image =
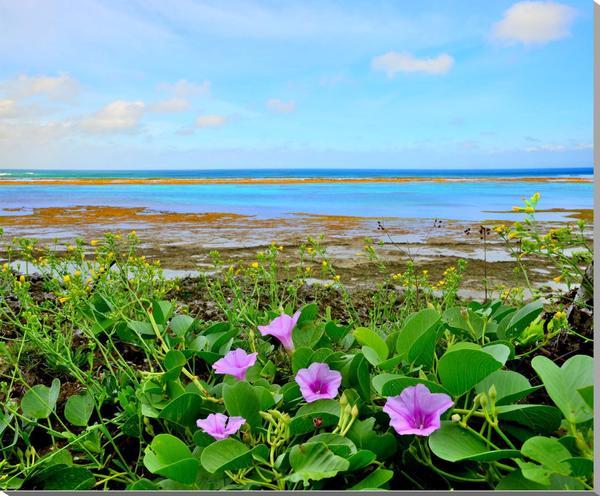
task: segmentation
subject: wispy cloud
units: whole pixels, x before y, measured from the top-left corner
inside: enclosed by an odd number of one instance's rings
[[[294,112],[296,109],[296,103],[292,100],[288,101],[284,101],[280,99],[276,98],[272,98],[267,101],[267,108],[273,112],[283,114],[288,114]]]
[[[548,144],[543,144],[536,146],[529,147],[525,148],[525,152],[562,152],[593,149],[593,145],[590,143],[579,143],[567,145],[568,144],[559,144],[552,143]]]
[[[570,6],[551,1],[523,1],[514,4],[504,13],[504,17],[492,27],[492,38],[510,43],[537,44],[543,44],[570,36],[570,28],[576,16],[576,10]]]
[[[30,76],[23,74],[13,79],[6,80],[0,83],[0,93],[12,98],[21,99],[41,95],[51,100],[71,100],[79,94],[80,86],[78,82],[66,74],[61,74],[57,76],[49,76],[45,75],[35,76]]]
[[[204,115],[200,116],[196,119],[195,124],[197,128],[211,128],[220,127],[226,124],[228,120],[227,116],[213,114],[211,115]]]
[[[403,72],[412,73],[421,73],[433,75],[441,75],[450,71],[454,64],[454,58],[448,54],[444,53],[432,58],[418,58],[406,52],[402,53],[391,51],[381,55],[374,57],[371,65],[374,70],[385,72],[388,77],[393,78],[399,73]]]

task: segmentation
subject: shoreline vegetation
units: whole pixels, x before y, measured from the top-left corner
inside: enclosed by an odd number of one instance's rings
[[[12,179],[0,178],[0,184],[5,186],[14,185],[116,185],[120,184],[135,185],[173,185],[250,184],[264,185],[293,184],[332,184],[377,183],[407,183],[422,182],[445,183],[498,182],[555,183],[593,183],[593,178],[577,177],[547,176],[549,177],[414,177],[362,177],[334,178],[311,177],[301,178],[261,178],[257,177],[239,178],[112,178],[44,178]]]
[[[145,243],[135,231],[64,242],[0,236],[4,249],[0,276],[0,489],[257,490],[333,489],[474,490],[590,490],[593,482],[593,252],[585,219],[552,227],[535,219],[539,193],[512,209],[523,217],[515,223],[466,227],[437,220],[426,230],[454,238],[459,230],[482,248],[484,262],[503,246],[512,267],[512,284],[502,289],[491,286],[492,268],[484,263],[484,273],[473,275],[473,261],[455,258],[436,273],[402,245],[388,221],[376,223],[380,239],[362,239],[359,252],[370,268],[356,277],[372,281],[368,291],[350,288],[351,277],[338,265],[338,250],[311,235],[293,249],[275,240],[255,246],[253,261],[231,261],[220,249],[209,252],[210,262],[198,278],[168,279],[160,261],[169,257],[148,258]],[[552,270],[543,276],[566,284],[566,291],[535,285],[536,259]],[[484,295],[463,298],[458,291],[473,276],[485,281]],[[398,272],[380,254],[391,249],[405,264]]]

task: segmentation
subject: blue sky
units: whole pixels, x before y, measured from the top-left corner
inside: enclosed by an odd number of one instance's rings
[[[592,166],[593,42],[593,1],[470,1],[465,0],[381,1],[238,1],[144,0],[120,1],[0,0],[0,168],[293,168],[297,167],[424,168],[496,168]]]

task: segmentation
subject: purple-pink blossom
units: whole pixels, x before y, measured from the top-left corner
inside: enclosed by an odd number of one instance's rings
[[[431,393],[424,384],[417,385],[405,388],[399,396],[389,397],[383,409],[390,417],[390,425],[401,435],[415,434],[421,436],[428,436],[440,427],[440,416],[454,404],[448,394],[440,393]]]
[[[271,335],[277,338],[282,344],[286,350],[291,351],[295,350],[292,338],[292,332],[297,323],[298,319],[300,318],[301,312],[297,311],[292,317],[284,313],[274,319],[266,326],[257,326],[262,336]]]
[[[308,368],[300,369],[295,378],[296,383],[300,386],[300,390],[305,400],[310,403],[320,399],[332,399],[338,394],[338,390],[342,380],[342,376],[340,372],[335,370],[331,370],[328,364],[324,363],[312,363]]]
[[[243,417],[235,416],[229,417],[220,413],[209,414],[206,419],[197,419],[197,426],[212,437],[217,440],[225,439],[238,432],[240,428],[246,421]]]
[[[235,376],[238,380],[245,380],[246,376],[247,370],[256,363],[257,353],[252,353],[248,354],[245,350],[238,348],[238,349],[231,351],[212,365],[217,374],[223,374]]]

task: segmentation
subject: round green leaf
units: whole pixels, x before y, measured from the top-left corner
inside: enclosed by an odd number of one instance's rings
[[[484,444],[482,440],[455,422],[443,421],[440,428],[429,437],[429,446],[432,452],[441,459],[451,462],[457,462],[467,460],[471,460],[483,462],[489,462],[507,458],[519,457],[521,453],[517,450],[506,449],[500,450],[495,450]]]
[[[311,479],[317,481],[326,478],[334,477],[338,472],[347,470],[349,466],[349,462],[345,459],[336,455],[322,443],[316,443],[296,445],[290,450],[289,461],[293,472],[285,478],[293,483],[302,481],[306,487]]]
[[[21,408],[25,416],[30,418],[37,419],[47,418],[51,414],[55,407],[58,397],[60,389],[60,380],[54,379],[50,387],[42,385],[36,385],[26,392],[21,401]]]
[[[193,457],[188,447],[178,438],[169,434],[160,434],[153,438],[151,445],[147,447],[143,461],[144,465],[151,473],[160,475],[184,484],[192,484],[196,479],[199,468],[198,460]]]
[[[473,387],[492,373],[500,368],[503,365],[487,352],[476,349],[456,349],[450,348],[441,358],[438,363],[438,374],[442,384],[454,397],[459,396],[470,390]]]
[[[532,361],[532,367],[540,377],[550,397],[561,411],[567,421],[573,424],[585,422],[593,418],[593,411],[577,390],[593,384],[593,358],[585,355],[576,355],[567,360],[560,368],[549,359],[542,356],[536,356]]]
[[[64,412],[65,417],[71,424],[82,427],[86,426],[94,410],[94,399],[91,393],[88,391],[82,394],[70,396],[66,402]]]
[[[252,455],[250,450],[242,443],[235,439],[229,438],[212,443],[202,451],[200,459],[202,466],[210,473],[220,472],[226,470],[238,470],[252,465]]]
[[[223,399],[227,410],[230,416],[240,416],[245,419],[249,426],[256,427],[262,425],[262,418],[259,413],[260,409],[260,400],[253,387],[245,381],[239,381],[232,385],[227,384],[223,386]]]

